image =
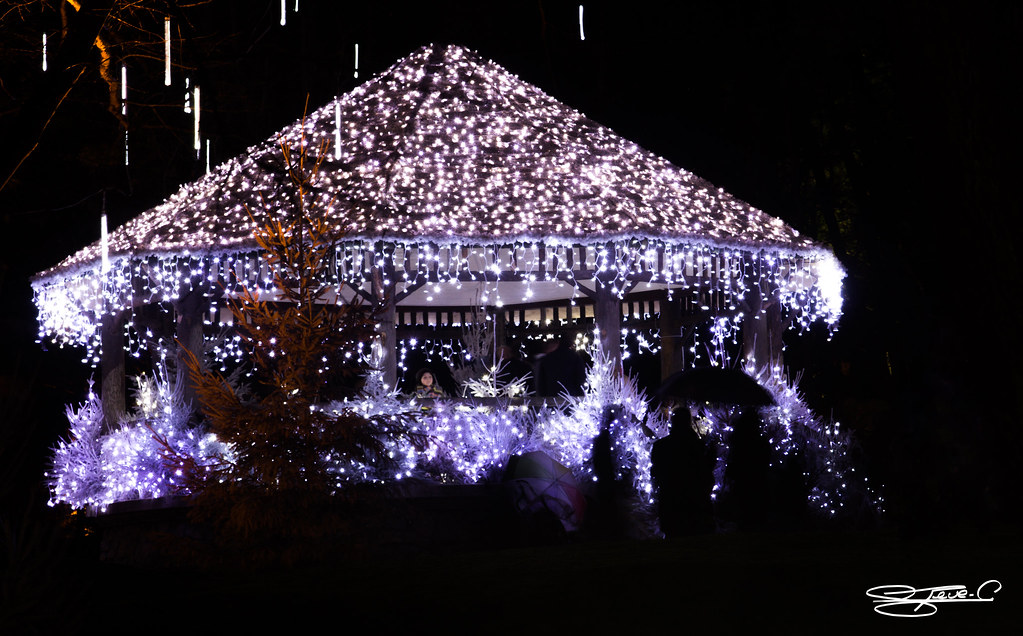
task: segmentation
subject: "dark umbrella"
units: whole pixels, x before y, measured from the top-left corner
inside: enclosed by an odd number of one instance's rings
[[[666,379],[656,393],[657,399],[663,403],[672,399],[681,401],[698,402],[705,402],[757,406],[774,405],[775,401],[770,392],[749,375],[739,369],[712,367],[687,370],[673,374]]]

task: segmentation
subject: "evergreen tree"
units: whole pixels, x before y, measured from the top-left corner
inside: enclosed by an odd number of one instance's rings
[[[236,329],[247,349],[256,383],[254,399],[244,399],[221,374],[203,369],[195,355],[189,358],[189,371],[210,430],[234,448],[234,459],[212,475],[198,475],[196,517],[212,523],[222,545],[246,549],[245,559],[261,556],[288,561],[316,549],[317,541],[329,539],[344,527],[357,488],[337,466],[354,464],[381,468],[389,464],[389,445],[421,441],[400,416],[365,417],[351,410],[327,406],[338,380],[356,396],[370,368],[362,352],[375,337],[372,312],[357,301],[340,302],[325,275],[340,235],[312,212],[319,161],[309,164],[304,148],[296,155],[282,145],[284,165],[293,187],[291,217],[283,222],[270,216],[256,236],[275,281],[272,299],[246,288],[230,305]]]

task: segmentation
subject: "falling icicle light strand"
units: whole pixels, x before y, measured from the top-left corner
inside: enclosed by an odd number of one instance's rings
[[[127,73],[126,65],[122,64],[121,73],[121,114],[126,117],[127,113],[127,98],[128,94]],[[129,145],[127,120],[124,121],[124,165],[129,166]]]
[[[46,72],[48,70],[47,49],[47,34],[43,32],[42,37],[42,71]]]
[[[359,74],[359,44],[355,42],[354,49],[354,78],[358,78]]]
[[[105,212],[101,214],[100,222],[101,246],[101,270],[104,274],[110,270],[109,249],[109,243],[108,220],[107,214]]]
[[[127,72],[126,65],[122,64],[121,71],[121,115],[127,115],[127,96],[128,92],[127,85]]]
[[[165,86],[171,86],[172,81],[171,78],[171,21],[169,17],[166,17],[164,21],[164,42],[165,64],[164,82]]]
[[[196,151],[196,158],[199,159],[202,147],[200,132],[200,116],[201,112],[200,103],[200,87],[196,85],[193,92],[194,124],[194,148]]]
[[[585,41],[584,24],[583,19],[584,15],[584,7],[580,4],[578,8],[579,35],[581,41]]]

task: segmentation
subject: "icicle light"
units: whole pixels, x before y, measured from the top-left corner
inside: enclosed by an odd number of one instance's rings
[[[579,32],[580,40],[585,42],[584,23],[584,7],[580,4],[578,8],[578,14]]]
[[[42,69],[45,73],[48,69],[47,48],[47,34],[43,32],[42,37]]]

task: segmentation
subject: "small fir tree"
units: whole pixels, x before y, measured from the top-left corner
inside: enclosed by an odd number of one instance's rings
[[[253,367],[256,398],[243,399],[219,373],[202,368],[195,356],[189,357],[189,371],[210,430],[234,449],[234,458],[211,476],[204,474],[195,514],[201,519],[212,522],[224,544],[263,549],[263,555],[288,558],[287,553],[329,537],[345,526],[345,503],[354,500],[355,487],[337,467],[340,462],[379,466],[390,463],[389,448],[399,443],[419,443],[406,418],[398,416],[366,416],[351,409],[325,408],[339,383],[358,396],[369,368],[362,350],[376,337],[372,313],[357,302],[339,302],[325,275],[340,234],[310,212],[319,160],[309,166],[303,144],[296,156],[282,143],[284,165],[293,187],[291,217],[283,222],[271,216],[256,236],[273,277],[275,292],[270,299],[247,288],[229,306]],[[324,158],[326,146],[317,155]]]

